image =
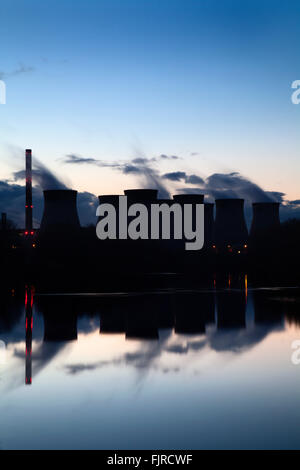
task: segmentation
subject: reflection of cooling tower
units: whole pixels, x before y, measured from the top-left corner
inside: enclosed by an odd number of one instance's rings
[[[253,294],[254,307],[255,317],[255,324],[267,324],[278,325],[282,324],[283,320],[283,306],[282,302],[277,300],[276,297],[276,292],[273,296],[275,299],[272,298],[272,292],[268,292],[261,290],[263,291],[254,291]]]
[[[252,203],[253,212],[253,216],[251,228],[250,233],[251,237],[255,236],[266,231],[266,230],[270,230],[276,228],[280,226],[279,209],[280,203],[276,202],[266,202],[262,203]]]
[[[228,291],[226,292],[219,292],[217,295],[217,325],[218,329],[246,328],[245,312],[246,314],[246,297],[243,291],[240,292]]]
[[[150,295],[143,295],[139,296],[134,296],[124,299],[124,310],[126,317],[126,339],[133,339],[156,340],[159,338],[157,317],[154,305],[153,304],[153,297]]]
[[[44,190],[44,211],[40,229],[40,234],[45,234],[50,233],[59,234],[70,233],[75,234],[80,228],[80,224],[76,205],[77,191],[71,190]]]
[[[124,302],[124,298],[121,296],[110,296],[106,298],[101,298],[100,305],[101,305],[100,314],[100,334],[125,333],[125,329],[124,308],[123,309]]]
[[[37,310],[42,313],[44,322],[44,341],[47,342],[71,341],[77,339],[77,323],[78,303],[76,298],[65,296],[38,296],[36,299]]]
[[[216,243],[220,246],[235,244],[241,245],[247,242],[248,234],[247,228],[244,215],[244,199],[216,199],[216,208],[215,231]]]
[[[71,341],[77,339],[77,317],[74,315],[54,315],[53,311],[51,315],[44,315],[44,342],[50,342]]]
[[[205,333],[206,311],[202,310],[201,299],[201,294],[187,293],[177,293],[173,299],[174,303],[173,305],[175,313],[175,334],[201,334]]]

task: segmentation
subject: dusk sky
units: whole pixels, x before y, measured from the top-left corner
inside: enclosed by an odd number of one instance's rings
[[[300,199],[299,177],[300,173],[300,107],[291,103],[292,82],[300,78],[300,0],[136,0],[55,0],[49,1],[29,0],[2,0],[0,8],[1,25],[0,34],[0,78],[5,81],[7,89],[7,105],[0,105],[0,180],[9,180],[13,172],[23,168],[23,160],[17,157],[26,148],[32,148],[35,156],[75,189],[96,194],[120,193],[127,187],[139,186],[135,174],[124,174],[118,169],[90,163],[70,164],[63,161],[69,155],[109,162],[126,162],[139,157],[158,160],[152,164],[161,173],[182,171],[205,178],[214,173],[238,172],[267,190],[283,192],[289,200]],[[176,159],[158,159],[161,154],[180,157]]]

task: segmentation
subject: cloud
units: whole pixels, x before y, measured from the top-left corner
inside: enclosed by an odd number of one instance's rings
[[[149,159],[142,155],[127,161],[115,161],[109,162],[89,157],[87,158],[74,154],[69,154],[62,159],[63,163],[72,164],[90,164],[102,167],[115,169],[125,175],[131,174],[136,175],[139,179],[139,184],[144,188],[158,189],[158,196],[161,198],[170,198],[170,193],[163,183],[162,179],[157,169],[153,167],[153,164],[158,161],[157,158],[153,158]],[[164,156],[163,158],[175,158],[174,156],[170,157]],[[162,158],[162,156],[158,157]]]
[[[176,171],[178,172],[173,172],[167,173],[162,176],[163,179],[167,179],[171,181],[180,181],[186,178],[186,173],[182,171]]]
[[[51,171],[44,165],[35,158],[33,161],[33,168],[32,172],[33,184],[35,184],[43,190],[48,189],[68,189],[68,187]],[[17,182],[25,179],[25,170],[21,170],[13,173],[13,181]]]
[[[20,228],[24,227],[25,187],[26,186],[18,184],[12,184],[6,181],[0,181],[0,212],[6,212],[9,219],[13,221]],[[79,192],[77,198],[77,206],[81,225],[87,225],[95,222],[96,220],[95,214],[98,203],[97,197],[93,194],[88,192]],[[33,187],[33,202],[34,206],[33,210],[34,222],[34,226],[39,226],[43,212],[43,193],[41,187]]]
[[[300,207],[300,199],[295,200],[289,201],[289,204],[292,205],[299,205]]]
[[[164,174],[161,178],[167,179],[171,181],[182,181],[184,180],[186,184],[200,185],[204,185],[204,180],[199,176],[194,174],[190,175],[187,175],[186,172],[182,171],[175,171],[177,172],[172,172]]]
[[[200,177],[194,174],[187,176],[185,180],[186,183],[189,184],[201,185],[204,184],[204,180]]]
[[[161,159],[168,160],[166,159],[172,160],[176,160],[180,159],[180,157],[173,155],[169,156],[164,154],[162,154],[158,157]]]
[[[20,75],[32,72],[36,69],[34,67],[22,64],[21,63],[18,67],[10,72],[3,71],[0,71],[0,79],[5,79],[11,77]]]

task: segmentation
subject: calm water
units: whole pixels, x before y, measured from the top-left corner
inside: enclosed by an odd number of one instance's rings
[[[0,365],[0,449],[155,449],[300,448],[300,365],[293,365],[291,343],[300,337],[300,293],[298,289],[254,289],[231,285],[223,288],[193,291],[167,291],[143,294],[89,295],[34,295],[31,320],[31,294],[28,288],[26,302],[13,291],[3,297],[0,309],[0,339],[6,343],[6,362]],[[3,351],[0,361],[4,362]]]

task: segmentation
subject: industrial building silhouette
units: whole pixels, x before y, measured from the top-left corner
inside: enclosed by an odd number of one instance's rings
[[[24,273],[33,272],[32,277],[48,276],[55,277],[67,269],[73,274],[84,278],[99,271],[100,277],[104,278],[108,272],[160,272],[164,273],[179,272],[194,272],[207,267],[217,270],[236,263],[238,269],[242,269],[244,264],[252,264],[254,270],[259,271],[267,265],[274,262],[274,251],[279,242],[285,251],[287,245],[279,235],[281,228],[278,202],[253,202],[252,207],[252,223],[249,232],[246,224],[244,210],[244,199],[236,198],[216,198],[214,202],[208,201],[203,194],[175,194],[172,199],[159,199],[158,189],[125,189],[128,205],[141,203],[149,208],[153,203],[171,205],[175,203],[181,205],[188,204],[192,206],[192,218],[194,222],[196,204],[204,204],[204,246],[200,251],[186,252],[185,247],[185,239],[175,239],[172,232],[173,214],[171,213],[171,228],[170,239],[165,239],[160,235],[158,240],[131,239],[101,240],[97,239],[95,226],[81,226],[77,210],[77,191],[69,189],[44,189],[44,210],[39,230],[33,227],[33,217],[31,150],[27,149],[25,153],[26,163],[26,182],[25,229],[8,230],[7,214],[3,213],[1,219],[0,246],[4,259],[9,252],[8,269],[16,271],[15,265],[20,265]],[[118,212],[119,194],[103,195],[98,196],[100,206],[107,203],[112,204],[116,211],[117,232],[119,223]],[[295,257],[292,252],[286,258],[286,264],[292,262]],[[132,220],[133,216],[127,216],[127,225]],[[151,229],[151,221],[149,217],[149,234]]]

